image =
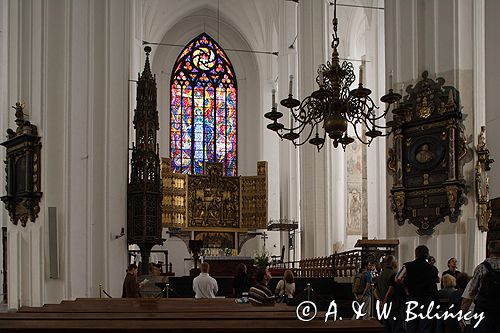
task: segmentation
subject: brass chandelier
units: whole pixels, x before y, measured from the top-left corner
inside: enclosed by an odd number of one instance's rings
[[[294,98],[292,92],[293,77],[290,75],[289,95],[279,103],[290,110],[290,123],[288,128],[277,120],[284,116],[277,108],[274,89],[271,112],[267,112],[264,116],[272,121],[267,128],[277,133],[280,138],[289,140],[296,146],[300,146],[308,142],[317,147],[318,151],[324,146],[327,133],[335,148],[341,145],[344,149],[349,144],[354,142],[354,138],[348,136],[348,124],[352,125],[354,133],[360,142],[369,145],[375,137],[391,135],[391,128],[397,125],[393,120],[384,125],[379,121],[386,116],[392,104],[401,100],[401,94],[395,93],[390,88],[389,93],[381,97],[381,102],[386,103],[386,109],[377,113],[378,108],[370,96],[371,90],[362,86],[362,67],[360,67],[359,84],[357,88],[350,90],[350,86],[355,80],[354,68],[351,62],[344,61],[341,66],[338,52],[339,38],[337,33],[336,0],[334,6],[332,53],[331,61],[319,66],[316,81],[320,88],[301,101]],[[300,140],[301,136],[306,138]]]

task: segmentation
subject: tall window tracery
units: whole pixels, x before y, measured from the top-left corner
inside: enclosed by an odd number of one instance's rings
[[[175,62],[171,77],[170,156],[172,160],[172,167],[175,172],[195,174],[203,174],[204,162],[223,162],[225,175],[232,176],[237,175],[237,86],[236,77],[232,66],[227,56],[220,46],[206,33],[202,33],[187,44]]]

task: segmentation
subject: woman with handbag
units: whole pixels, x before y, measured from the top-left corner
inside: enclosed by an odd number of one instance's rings
[[[295,291],[295,287],[294,276],[291,270],[286,270],[284,273],[283,279],[279,281],[276,287],[275,292],[276,298],[278,303],[289,303],[294,296]]]

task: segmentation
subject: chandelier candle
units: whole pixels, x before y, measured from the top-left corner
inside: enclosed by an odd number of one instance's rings
[[[322,69],[322,65],[320,65],[318,66],[319,78],[319,85],[321,88],[324,84],[324,74]]]

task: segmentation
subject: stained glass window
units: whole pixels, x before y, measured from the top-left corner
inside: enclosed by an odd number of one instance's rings
[[[237,173],[237,85],[235,73],[228,57],[219,45],[207,34],[203,33],[190,41],[180,54],[175,63],[171,78],[171,109],[170,152],[173,170],[180,173],[203,174],[204,162],[223,162],[225,174],[234,177]]]

